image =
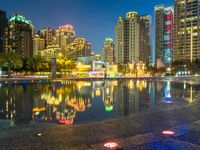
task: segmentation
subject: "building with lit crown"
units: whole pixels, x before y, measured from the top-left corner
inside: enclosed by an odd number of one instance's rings
[[[39,35],[35,35],[35,37],[33,39],[33,56],[37,56],[40,55],[42,49],[43,51],[45,48],[45,40],[44,39],[39,37]]]
[[[68,25],[60,26],[56,31],[56,43],[60,46],[61,50],[65,50],[67,44],[69,44],[73,42],[75,37],[75,33],[74,29],[72,25],[66,24]]]
[[[50,45],[56,44],[55,31],[56,30],[54,30],[49,27],[45,28],[44,28],[38,31],[38,35],[45,40],[45,47],[46,47]]]
[[[137,12],[127,12],[125,20],[121,17],[118,18],[117,23],[115,26],[115,41],[116,39],[115,53],[116,63],[121,63],[125,64],[132,63],[137,63],[141,61],[145,62],[149,62],[149,57],[151,56],[148,56],[151,50],[150,48],[149,50],[150,40],[149,35],[151,34],[147,33],[151,31],[149,31],[150,21],[152,20],[148,20],[149,22],[149,27],[147,24],[147,17],[140,16]]]
[[[114,53],[114,49],[115,45],[114,44],[113,39],[109,38],[106,38],[103,46],[103,57],[104,61],[110,64],[114,63],[115,61]]]
[[[52,45],[48,46],[44,49],[40,51],[40,56],[46,60],[49,61],[53,60],[52,59],[52,58],[56,57],[54,58],[60,59],[64,57],[65,56],[65,52],[64,54],[63,52],[59,46],[60,45]]]
[[[11,17],[8,24],[9,36],[8,43],[9,41],[9,46],[10,46],[8,50],[16,53],[20,54],[22,58],[29,58],[33,57],[33,42],[32,37],[33,25],[32,25],[30,20],[27,20],[24,16],[16,14],[16,15]]]
[[[199,0],[175,0],[174,11],[175,16],[174,17],[174,38],[173,42],[174,46],[173,59],[174,61],[179,60],[185,61],[187,60],[191,62],[192,62],[197,59],[200,59],[200,32],[200,18],[199,16],[200,4]]]
[[[66,57],[71,59],[75,60],[79,57],[84,57],[91,56],[91,43],[87,42],[84,38],[75,38],[74,41],[69,44],[67,44],[65,50],[66,48]]]

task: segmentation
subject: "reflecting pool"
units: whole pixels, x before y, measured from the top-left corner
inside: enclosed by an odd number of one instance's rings
[[[20,83],[10,84],[0,84],[0,119],[7,120],[11,120],[12,123],[17,124],[34,122],[41,123],[50,123],[70,125],[94,121],[99,121],[112,118],[126,117],[133,114],[137,114],[154,111],[157,109],[165,109],[165,107],[170,107],[171,105],[180,104],[188,105],[193,104],[200,94],[200,85],[189,82],[181,82],[165,80],[160,81],[154,80],[116,80],[82,81],[60,81],[51,83],[49,82],[43,82],[31,83],[24,81]]]

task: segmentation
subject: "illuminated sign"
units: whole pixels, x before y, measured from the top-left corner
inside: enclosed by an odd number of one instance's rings
[[[172,59],[173,43],[173,24],[174,8],[172,7],[168,7],[164,8],[164,42],[163,40],[164,48],[163,53],[164,63],[167,64],[171,63]]]

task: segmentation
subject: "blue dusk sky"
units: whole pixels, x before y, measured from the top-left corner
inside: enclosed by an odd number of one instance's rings
[[[54,29],[61,25],[68,24],[72,24],[75,29],[77,37],[83,37],[92,43],[92,48],[95,53],[102,53],[102,46],[105,38],[110,37],[114,39],[114,27],[119,15],[125,17],[125,14],[130,11],[135,11],[142,15],[149,14],[152,16],[152,22],[154,19],[154,6],[157,5],[164,4],[167,6],[173,5],[174,0],[0,0],[0,9],[5,10],[9,19],[11,15],[18,13],[24,15],[27,19],[31,20],[33,24],[36,28],[36,31],[44,27],[51,27]]]

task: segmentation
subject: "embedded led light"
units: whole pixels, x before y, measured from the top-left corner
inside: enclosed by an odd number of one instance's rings
[[[41,137],[42,135],[42,133],[37,133],[37,137]]]
[[[174,131],[166,130],[167,131],[163,131],[162,134],[167,135],[174,135],[176,133]]]
[[[104,147],[109,148],[113,148],[111,149],[116,148],[117,148],[118,144],[114,142],[109,142],[105,144],[104,143]]]

